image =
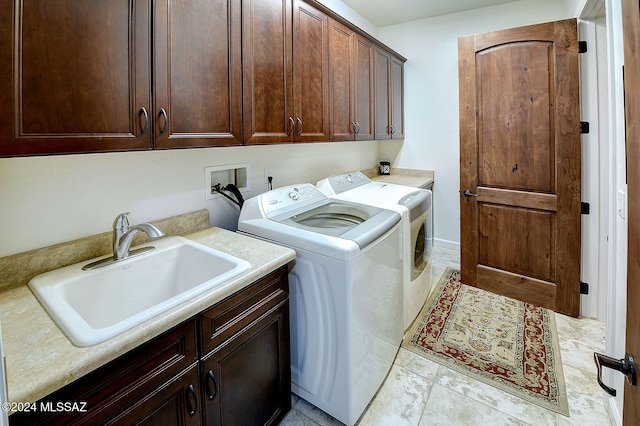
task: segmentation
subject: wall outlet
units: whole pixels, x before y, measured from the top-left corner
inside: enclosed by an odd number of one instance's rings
[[[264,183],[266,184],[270,183],[269,182],[268,178],[271,177],[273,178],[273,169],[269,167],[264,169]]]

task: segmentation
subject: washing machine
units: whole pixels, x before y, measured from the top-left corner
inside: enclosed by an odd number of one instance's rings
[[[403,293],[404,327],[406,331],[415,319],[426,301],[431,287],[431,257],[433,242],[432,219],[432,191],[401,185],[372,181],[360,172],[354,171],[331,176],[318,182],[316,186],[328,196],[335,198],[367,204],[397,211],[402,215],[403,259]]]
[[[301,184],[274,189],[245,201],[239,217],[238,232],[246,234],[294,249],[296,253],[295,263],[289,275],[290,301],[291,375],[293,392],[347,425],[355,424],[388,374],[399,349],[403,334],[401,231],[401,215],[397,212],[368,205],[329,198],[311,184]]]

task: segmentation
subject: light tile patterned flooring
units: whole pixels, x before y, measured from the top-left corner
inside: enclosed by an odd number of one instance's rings
[[[375,397],[359,421],[357,425],[387,425],[391,426],[410,425],[428,426],[437,425],[493,425],[551,425],[610,426],[611,422],[604,406],[602,392],[597,384],[593,359],[593,351],[604,352],[605,325],[601,322],[583,318],[577,319],[555,314],[558,332],[569,407],[571,417],[566,417],[526,402],[516,397],[433,362],[404,349],[400,349],[391,371]],[[292,394],[292,410],[280,424],[287,426],[307,425],[320,426],[342,425],[338,421],[297,396]],[[436,284],[447,266],[459,269],[459,251],[434,246],[432,269],[432,288]]]

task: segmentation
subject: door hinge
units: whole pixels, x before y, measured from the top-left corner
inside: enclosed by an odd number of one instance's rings
[[[585,53],[588,51],[587,46],[587,41],[579,41],[578,44],[578,53]]]
[[[590,205],[589,203],[581,202],[581,214],[586,215],[590,214]]]
[[[583,121],[581,121],[580,124],[580,133],[583,134],[588,134],[590,129],[590,127],[589,122]]]
[[[584,282],[580,282],[580,294],[588,295],[589,293],[589,284]]]

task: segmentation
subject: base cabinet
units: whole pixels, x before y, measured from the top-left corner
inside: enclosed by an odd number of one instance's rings
[[[248,425],[277,424],[291,408],[288,283],[288,266],[283,267],[275,271],[212,306],[212,307],[35,403],[34,407],[56,407],[59,402],[78,403],[81,410],[53,412],[38,411],[14,413],[9,418],[10,425],[178,425]]]

